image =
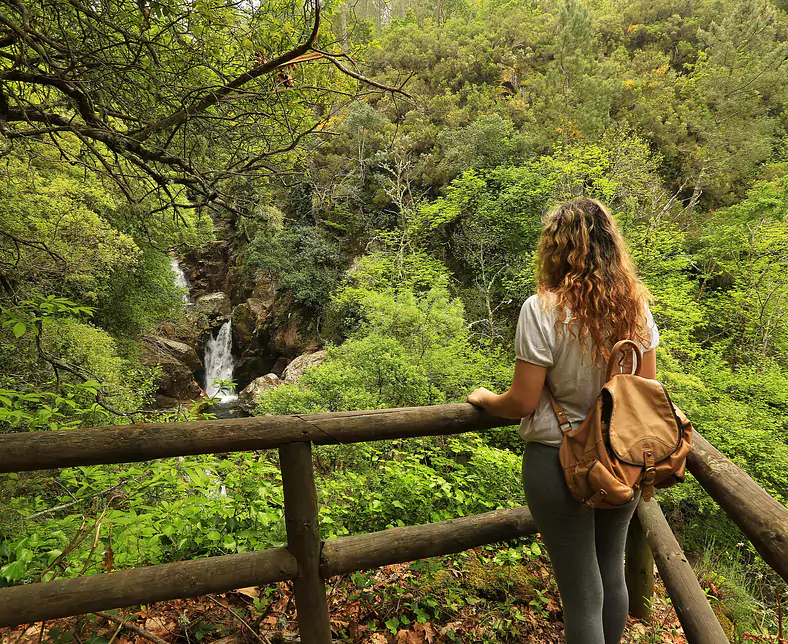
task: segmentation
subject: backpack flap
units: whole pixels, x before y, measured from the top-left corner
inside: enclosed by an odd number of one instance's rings
[[[609,436],[610,446],[615,455],[623,462],[648,468],[653,468],[654,464],[671,456],[678,448],[681,442],[682,432],[681,424],[674,411],[673,406],[663,386],[659,381],[626,374],[619,374],[612,378],[603,388],[603,396],[610,405]]]

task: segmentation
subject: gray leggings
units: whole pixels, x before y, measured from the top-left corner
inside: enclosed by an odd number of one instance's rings
[[[624,552],[627,528],[635,508],[635,503],[619,509],[595,510],[574,500],[566,485],[558,454],[557,448],[538,443],[526,443],[522,470],[526,498],[551,560],[561,596],[567,644],[619,644],[624,632],[628,610],[628,597],[624,574]]]

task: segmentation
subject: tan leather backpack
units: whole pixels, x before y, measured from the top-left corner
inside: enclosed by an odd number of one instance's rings
[[[605,384],[581,425],[574,429],[547,384],[551,402],[563,434],[560,450],[560,459],[568,486],[575,499],[595,508],[616,508],[634,501],[636,489],[641,489],[644,500],[650,499],[655,487],[667,487],[684,480],[686,458],[691,448],[693,425],[671,401],[665,388],[659,381],[640,377],[642,355],[637,344],[630,340],[622,340],[613,347],[608,364]],[[612,373],[615,367],[626,369],[626,373]],[[636,365],[635,374],[630,373],[633,359]]]

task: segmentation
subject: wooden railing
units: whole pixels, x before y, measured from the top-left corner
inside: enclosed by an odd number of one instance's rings
[[[306,644],[326,644],[332,641],[323,580],[334,575],[462,551],[476,546],[513,539],[538,531],[527,507],[505,509],[426,525],[409,526],[321,541],[310,445],[348,443],[432,435],[449,435],[510,425],[512,421],[488,415],[468,404],[310,415],[276,416],[158,424],[142,424],[64,431],[0,435],[0,472],[8,472],[139,461],[175,456],[279,448],[288,547],[131,569],[93,576],[44,582],[0,589],[0,627],[13,625],[287,580],[293,580],[301,640]],[[628,538],[626,559],[631,613],[646,618],[653,591],[653,567],[656,563],[690,643],[718,644],[728,642],[656,501],[640,504]],[[743,531],[770,566],[788,582],[788,511],[697,433],[688,466],[701,484]]]

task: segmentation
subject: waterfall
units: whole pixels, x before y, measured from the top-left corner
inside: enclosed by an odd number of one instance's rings
[[[214,379],[226,380],[232,378],[234,362],[231,352],[232,348],[232,338],[231,321],[227,320],[222,326],[216,336],[212,334],[205,346],[204,358],[205,376],[205,385],[204,389],[207,395],[212,397],[218,395],[218,389],[213,383]],[[222,402],[229,402],[237,399],[237,394],[233,391],[222,393],[218,396]]]
[[[185,291],[182,297],[183,301],[187,304],[190,302],[189,289],[189,285],[184,272],[176,258],[171,257],[171,269],[174,274],[175,285]]]

